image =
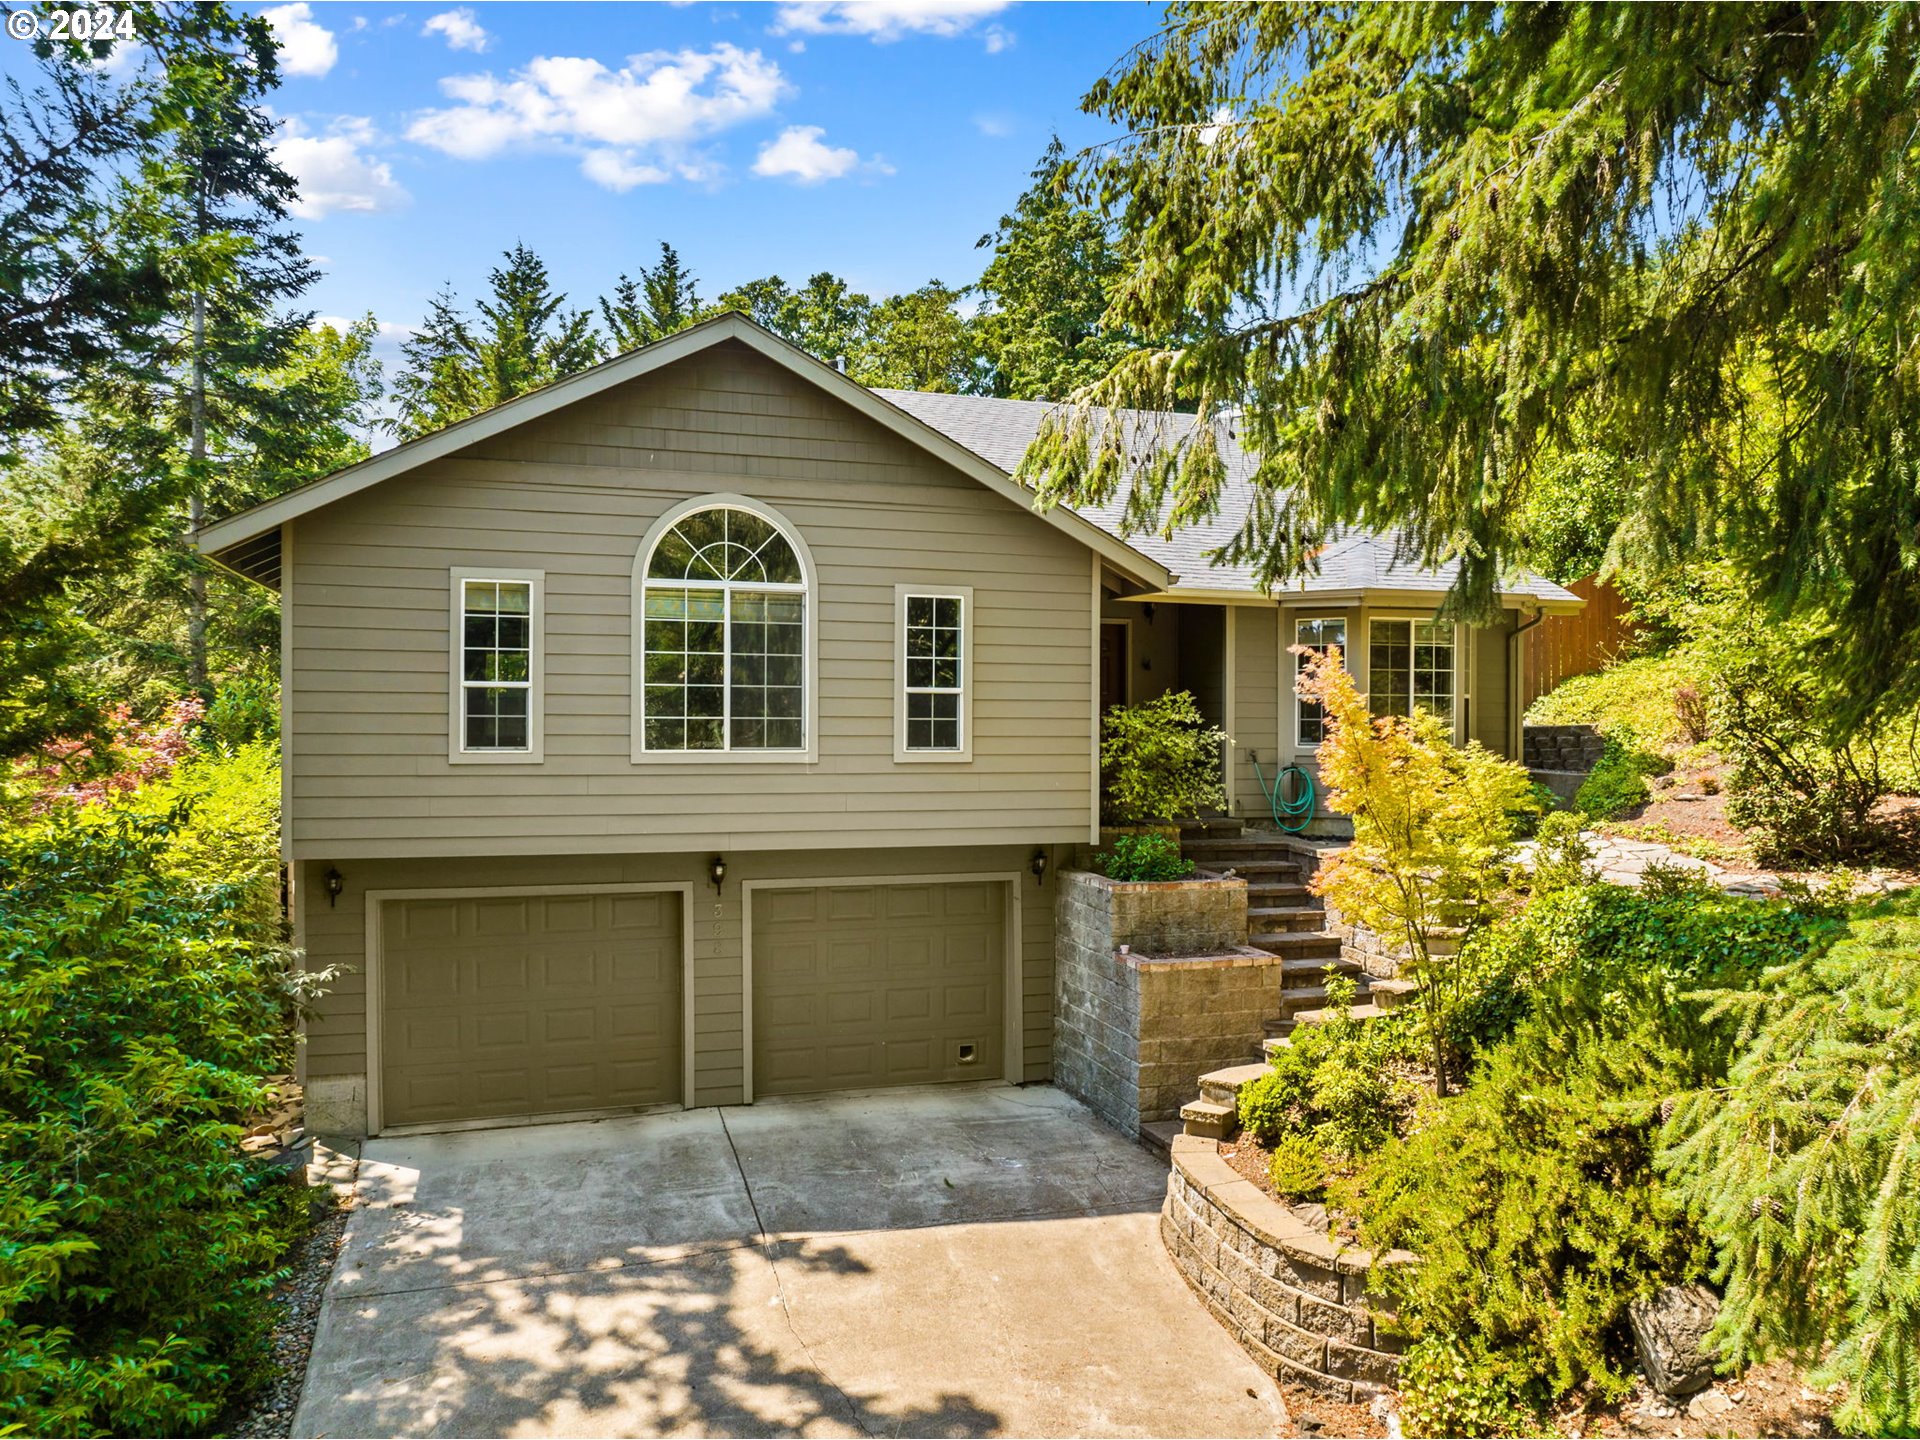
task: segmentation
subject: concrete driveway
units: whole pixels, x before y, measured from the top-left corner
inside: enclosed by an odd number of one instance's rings
[[[990,1087],[847,1096],[603,1121],[368,1142],[362,1160],[360,1198],[323,1310],[294,1430],[295,1435],[1275,1435],[1286,1422],[1278,1391],[1191,1296],[1156,1235],[1167,1168],[1052,1088]]]

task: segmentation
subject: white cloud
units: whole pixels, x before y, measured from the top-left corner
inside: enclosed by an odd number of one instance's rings
[[[581,171],[587,178],[604,187],[621,193],[641,185],[665,183],[673,178],[673,172],[651,164],[636,161],[627,154],[615,150],[597,149],[588,152],[582,159]]]
[[[396,209],[408,203],[411,197],[394,178],[389,164],[365,152],[378,139],[370,121],[361,117],[344,116],[333,121],[324,134],[311,134],[299,120],[286,120],[272,151],[274,160],[295,179],[299,194],[289,209],[303,218],[318,219],[337,213],[374,213]]]
[[[478,22],[471,8],[462,7],[434,15],[425,22],[422,35],[442,34],[450,49],[483,52],[490,46],[493,37]]]
[[[462,159],[483,159],[515,146],[543,144],[582,152],[582,172],[597,184],[620,191],[677,177],[696,181],[711,178],[712,168],[689,149],[700,138],[769,113],[791,90],[777,63],[724,42],[704,51],[655,52],[633,56],[617,71],[591,58],[537,57],[503,81],[489,74],[447,77],[440,88],[456,104],[417,115],[407,133],[410,139]]]
[[[755,174],[771,178],[788,178],[802,184],[813,184],[845,176],[857,169],[890,174],[892,167],[877,159],[863,162],[853,148],[829,146],[823,142],[824,128],[817,126],[788,126],[779,136],[762,147],[752,168]]]
[[[774,33],[843,34],[864,36],[878,43],[889,43],[912,33],[948,38],[966,33],[978,22],[1006,9],[1011,0],[790,0],[777,9]],[[988,50],[995,53],[1011,42],[1011,35],[994,25],[988,32]]]
[[[997,54],[1011,47],[1015,41],[1014,34],[998,24],[988,25],[983,34],[984,45],[987,54]]]
[[[311,6],[303,0],[274,7],[260,12],[272,27],[279,50],[280,66],[286,74],[297,76],[324,76],[332,69],[338,58],[338,49],[333,33],[314,21]]]
[[[983,135],[992,138],[1007,138],[1014,133],[1016,123],[1014,118],[1002,112],[983,112],[972,117],[973,126]]]

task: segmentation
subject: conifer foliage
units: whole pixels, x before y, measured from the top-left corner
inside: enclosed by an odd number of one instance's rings
[[[1831,1346],[1822,1378],[1846,1382],[1848,1399],[1835,1418],[1847,1431],[1910,1435],[1920,1428],[1920,898],[1910,894],[1867,913],[1827,953],[1811,953],[1773,972],[1766,987],[1720,994],[1715,1011],[1740,1018],[1742,1043],[1725,1085],[1696,1093],[1680,1105],[1667,1128],[1663,1161],[1714,1236],[1725,1297],[1719,1332],[1727,1361],[1745,1362],[1779,1347],[1809,1357]]]

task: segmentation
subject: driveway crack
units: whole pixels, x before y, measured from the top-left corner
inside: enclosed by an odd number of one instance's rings
[[[756,1244],[763,1252],[774,1280],[776,1295],[787,1327],[804,1355],[808,1365],[820,1379],[839,1396],[849,1418],[862,1435],[874,1440],[875,1434],[865,1423],[860,1409],[844,1389],[822,1366],[809,1343],[796,1326],[772,1241],[758,1207],[757,1200],[726,1119],[725,1109],[721,1107],[717,1112],[752,1212],[758,1238]]]

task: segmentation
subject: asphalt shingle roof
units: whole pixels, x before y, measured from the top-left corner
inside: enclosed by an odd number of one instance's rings
[[[1077,506],[1078,513],[1176,574],[1175,590],[1260,592],[1249,566],[1220,564],[1206,558],[1236,534],[1251,504],[1253,459],[1229,436],[1222,445],[1227,477],[1215,518],[1181,529],[1168,539],[1153,532],[1123,533],[1124,494],[1105,506]],[[874,393],[1011,475],[1054,405],[1049,402],[879,389]],[[1452,584],[1457,567],[1450,562],[1434,568],[1395,563],[1393,537],[1351,530],[1331,540],[1320,554],[1318,572],[1295,584],[1306,593],[1373,588],[1442,592]],[[1502,593],[1553,601],[1577,598],[1558,585],[1536,576],[1520,575],[1503,584]],[[1198,423],[1193,417],[1176,416],[1165,419],[1174,436]]]

